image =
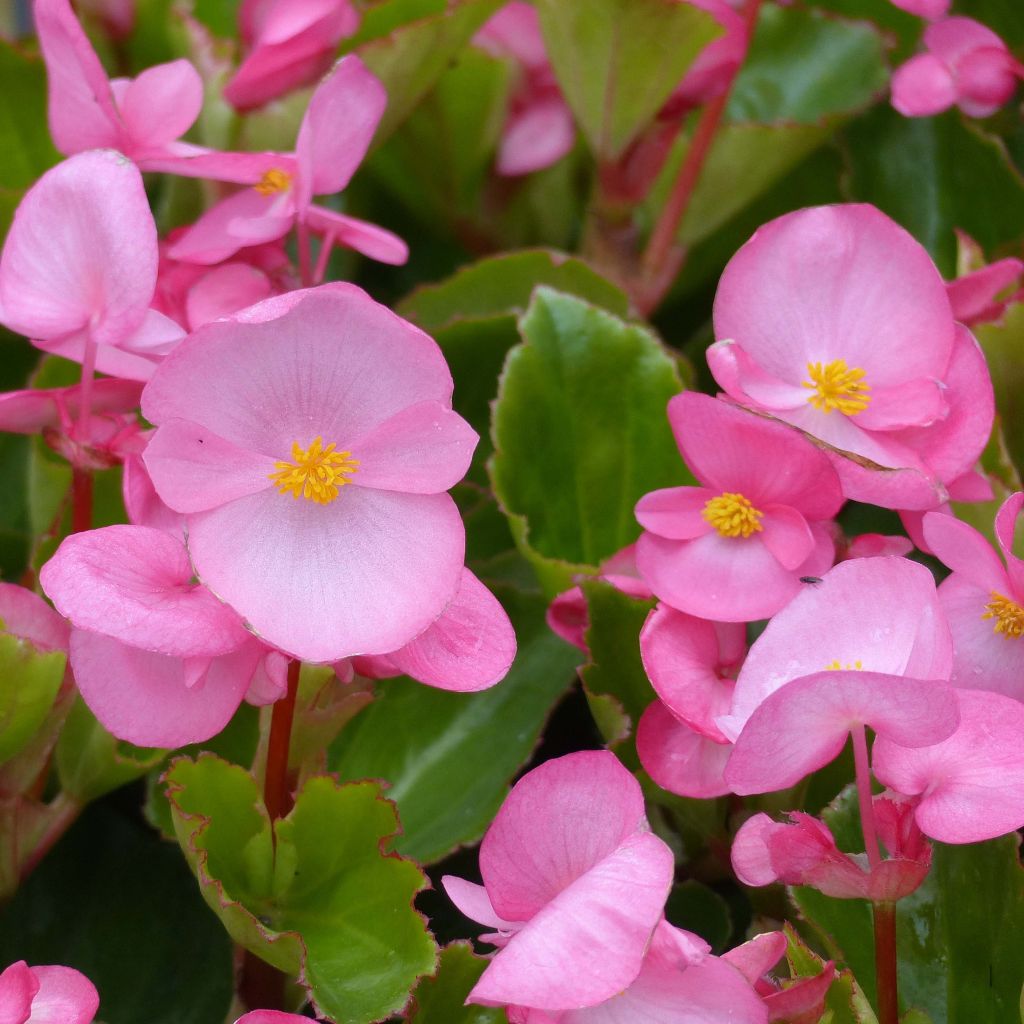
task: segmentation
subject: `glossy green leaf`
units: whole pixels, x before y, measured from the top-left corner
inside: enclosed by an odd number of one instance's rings
[[[547,51],[564,94],[593,152],[605,161],[619,157],[659,111],[705,46],[723,33],[717,22],[697,7],[668,0],[536,0]]]
[[[1021,357],[1024,352],[1024,303],[1016,303],[1009,309],[1001,323],[979,325],[973,330],[983,350],[992,376],[998,415],[1009,456],[1019,475],[1024,469],[1024,361]]]
[[[872,203],[897,220],[926,246],[946,276],[953,275],[956,263],[955,227],[964,230],[987,250],[1017,239],[1024,233],[1024,177],[1011,165],[1002,142],[956,112],[928,118],[906,118],[884,104],[844,130],[844,146],[849,166],[849,198]]]
[[[837,975],[830,986],[825,999],[825,1015],[822,1019],[823,1024],[877,1024],[877,1016],[851,972],[840,968]],[[787,955],[791,976],[795,978],[815,977],[823,971],[825,962],[811,950],[791,926],[787,924],[784,929],[788,940]]]
[[[11,634],[0,634],[0,763],[8,760],[20,752],[42,726],[57,696],[64,674],[66,655],[62,652],[40,653],[30,643]]]
[[[411,905],[426,879],[412,862],[382,852],[382,844],[399,829],[393,804],[382,798],[377,783],[341,785],[326,777],[308,779],[288,816],[275,823],[276,843],[255,780],[248,772],[208,754],[193,761],[182,758],[175,761],[166,776],[176,832],[208,904],[219,915],[234,940],[303,982],[320,1013],[342,1024],[367,1024],[403,1009],[416,979],[434,970],[437,950],[422,918]]]
[[[518,655],[507,677],[491,689],[473,695],[444,692],[406,679],[383,680],[378,698],[349,724],[332,746],[328,765],[343,779],[381,778],[390,784],[386,794],[397,804],[403,831],[394,844],[398,852],[428,863],[439,859],[459,845],[477,841],[502,803],[513,777],[531,755],[551,709],[570,684],[580,654],[550,633],[544,620],[544,603],[538,598],[498,589],[517,631]]]
[[[487,960],[474,954],[471,945],[465,942],[456,942],[441,950],[439,971],[435,977],[423,979],[414,992],[411,1011],[406,1018],[407,1024],[505,1024],[506,1018],[502,1009],[463,1004],[467,996],[487,965]]]
[[[582,300],[540,287],[519,326],[524,342],[510,351],[501,379],[492,430],[496,451],[490,465],[495,492],[509,517],[518,543],[533,563],[549,592],[566,587],[578,569],[594,571],[601,561],[635,540],[640,532],[632,511],[637,500],[651,489],[689,482],[666,418],[667,400],[682,389],[676,362],[648,329],[626,323]]]

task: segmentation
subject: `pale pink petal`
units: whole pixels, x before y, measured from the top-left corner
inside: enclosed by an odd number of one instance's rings
[[[503,679],[512,663],[516,652],[515,634],[507,615],[495,596],[468,570],[464,568],[457,592],[440,617],[412,642],[389,654],[389,658],[400,671],[421,682],[442,689],[460,692],[473,692],[488,688]]]
[[[140,326],[119,342],[119,347],[123,350],[151,360],[155,362],[173,350],[185,338],[185,332],[177,322],[152,308],[147,310]]]
[[[299,170],[296,185],[296,201],[299,209],[305,209],[314,195],[331,195],[345,188],[365,156],[387,104],[387,94],[382,84],[356,55],[350,54],[340,60],[313,93],[301,124],[296,143],[296,154]]]
[[[67,0],[35,0],[33,13],[40,46],[47,66],[48,88],[48,118],[51,135],[57,148],[66,155],[99,148],[119,148],[122,141],[122,128],[106,75],[98,58]]]
[[[189,328],[194,330],[206,323],[233,314],[239,310],[268,298],[274,291],[268,277],[260,270],[244,263],[232,263],[212,268],[189,289],[186,301],[186,308]]]
[[[145,649],[172,656],[219,655],[235,649],[248,638],[236,615],[202,587],[191,583],[193,571],[182,543],[162,531],[139,526],[119,525],[69,535],[40,572],[40,583],[59,611],[80,629],[101,633]]]
[[[560,160],[571,151],[575,142],[575,127],[571,112],[563,99],[558,95],[539,98],[511,116],[505,127],[497,156],[496,170],[499,175],[511,177],[525,175],[548,167]]]
[[[440,402],[423,402],[408,407],[377,426],[371,433],[351,443],[350,451],[360,464],[352,483],[358,486],[415,493],[437,493],[453,487],[466,474],[479,437],[462,417]]]
[[[441,881],[445,892],[461,913],[474,922],[506,932],[517,931],[521,926],[522,922],[509,922],[499,916],[493,909],[485,887],[451,875],[444,875]]]
[[[84,700],[105,728],[118,738],[140,746],[172,748],[203,741],[220,732],[230,720],[242,700],[256,666],[261,645],[247,642],[232,653],[213,658],[203,678],[188,686],[185,660],[135,648],[109,637],[73,629],[70,645],[70,660],[75,679]]]
[[[102,150],[78,154],[45,173],[27,193],[16,211],[0,260],[0,302],[7,327],[34,338],[49,339],[90,327],[93,339],[100,344],[117,344],[141,324],[155,287],[157,264],[156,230],[139,170],[118,153]]]
[[[912,57],[895,71],[892,78],[892,105],[900,113],[908,117],[922,117],[934,115],[950,108],[957,99],[956,83],[945,63],[938,57],[929,52]]]
[[[615,995],[629,985],[639,973],[649,939],[662,913],[673,877],[674,858],[664,842],[649,832],[629,835],[599,861],[587,864],[579,875],[534,914],[489,964],[467,999],[482,1005],[520,1004],[557,1010],[592,1005]],[[587,837],[571,835],[565,825],[558,831],[586,861],[598,849],[586,841],[607,830],[593,818],[604,818],[609,809],[606,802],[590,802],[587,820],[574,822]],[[550,854],[556,854],[564,868],[575,867],[570,851],[554,849],[553,837],[537,830],[533,845],[543,842]],[[531,860],[536,857],[526,848],[520,852]]]
[[[737,738],[724,776],[733,791],[740,794],[772,792],[791,786],[839,756],[853,727],[868,724],[875,733],[914,747],[938,743],[952,734],[960,720],[956,692],[941,680],[912,678],[874,672],[837,670],[821,672],[792,681],[772,694],[753,713]]]
[[[203,427],[185,420],[169,419],[162,423],[151,439],[143,454],[143,461],[161,499],[173,510],[180,513],[199,512],[272,487],[271,475],[275,472],[276,463],[272,458],[235,445]]]
[[[1011,582],[1015,594],[1024,600],[1024,562],[1015,553],[1015,538],[1018,522],[1024,502],[1024,492],[1016,492],[1008,497],[997,513],[995,521],[996,536],[1007,565],[1007,574]]]
[[[189,61],[181,59],[147,68],[132,80],[119,103],[119,110],[133,147],[142,150],[159,147],[176,140],[191,128],[199,114],[203,103],[203,84],[200,75]]]
[[[306,222],[312,231],[332,238],[335,243],[354,250],[372,259],[391,265],[402,265],[407,261],[409,252],[407,244],[395,234],[372,223],[313,204],[306,210]]]
[[[925,513],[922,527],[925,539],[931,552],[951,570],[973,585],[986,591],[997,591],[1005,594],[1011,588],[1007,574],[999,558],[986,539],[973,527],[951,515],[935,512]]]
[[[800,384],[784,382],[766,373],[732,339],[724,339],[711,344],[706,352],[707,363],[717,383],[730,398],[743,404],[765,409],[782,410],[801,408],[807,404],[808,392]]]
[[[70,968],[56,965],[31,967],[31,972],[39,984],[39,989],[32,1003],[31,1014],[26,1024],[91,1024],[99,1007],[99,996],[93,984],[82,973]]]
[[[959,691],[961,725],[954,734],[943,742],[918,749],[909,749],[894,739],[877,738],[873,755],[875,775],[881,782],[900,793],[921,798],[914,817],[924,834],[946,843],[979,842],[1012,832],[1024,825],[1024,747],[1019,740],[1024,733],[1024,704],[1003,695],[981,691]]]
[[[870,405],[855,417],[857,425],[864,430],[890,431],[912,426],[925,427],[946,416],[948,410],[945,395],[945,384],[929,377],[887,388],[872,389]]]
[[[650,492],[640,499],[635,508],[635,516],[643,528],[660,537],[675,540],[684,540],[699,537],[713,530],[713,525],[702,516],[707,502],[719,495],[719,491],[704,487],[673,487]]]
[[[976,50],[984,48],[1006,49],[1005,44],[995,32],[976,20],[966,17],[955,16],[937,21],[926,28],[923,38],[925,47],[953,69],[962,58]]]
[[[0,631],[28,640],[37,650],[43,653],[68,650],[69,624],[34,592],[15,584],[2,582],[0,586]]]
[[[162,530],[184,542],[185,532],[185,516],[173,511],[157,495],[141,455],[131,455],[125,459],[123,466],[122,489],[128,521],[134,525],[146,526]]]
[[[993,319],[1001,315],[1004,304],[997,301],[997,296],[1020,280],[1024,272],[1024,262],[1015,258],[1004,258],[947,283],[947,291],[955,319],[968,326]]]
[[[464,562],[464,529],[456,506],[448,495],[411,495],[346,486],[336,501],[323,505],[269,489],[188,517],[188,545],[197,574],[210,589],[239,612],[259,637],[294,656],[313,662],[332,662],[354,654],[396,650],[429,626],[443,611],[456,591]]]
[[[358,25],[359,15],[346,0],[278,0],[269,4],[259,30],[259,43],[272,45],[285,42],[296,35],[316,26],[320,22],[339,12],[344,13],[352,31]]]
[[[813,552],[816,543],[806,520],[796,509],[783,505],[764,505],[761,523],[762,529],[760,536],[765,546],[783,568],[793,570],[799,568]]]
[[[294,175],[297,167],[293,154],[269,152],[248,153],[216,151],[182,142],[176,142],[137,158],[136,162],[141,170],[173,174],[181,176],[248,185],[257,185],[268,171],[279,170]]]
[[[788,943],[784,932],[775,931],[760,934],[723,954],[722,958],[738,969],[752,985],[758,981],[773,968],[785,954]]]
[[[480,850],[480,868],[494,909],[506,920],[528,920],[555,897],[619,847],[644,821],[644,801],[638,782],[609,751],[586,751],[547,761],[524,776],[512,790],[486,834]]]
[[[39,988],[39,982],[25,961],[18,961],[7,967],[0,975],[0,1024],[25,1024],[31,1012],[31,1004]]]
[[[737,877],[744,885],[756,887],[766,886],[773,883],[779,879],[779,874],[774,865],[767,839],[775,832],[788,826],[776,822],[766,813],[756,813],[744,822],[734,837],[730,853],[730,860]]]
[[[717,742],[695,731],[674,717],[665,705],[655,700],[643,713],[637,726],[636,743],[638,755],[644,769],[655,783],[670,792],[683,796],[706,799],[729,793],[731,788],[724,780],[723,773],[731,751],[731,744]]]
[[[245,701],[254,706],[261,707],[274,703],[285,696],[287,692],[287,672],[290,659],[279,652],[264,647],[262,656],[259,660],[244,696]]]

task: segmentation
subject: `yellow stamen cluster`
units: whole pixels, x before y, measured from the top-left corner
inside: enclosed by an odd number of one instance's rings
[[[863,670],[862,661],[859,659],[852,664],[843,665],[836,659],[825,666],[826,670]]]
[[[351,482],[351,476],[358,470],[359,462],[352,458],[349,451],[336,451],[336,444],[332,443],[324,448],[322,437],[317,436],[305,451],[296,440],[292,446],[293,462],[279,461],[275,463],[276,471],[268,476],[282,494],[291,493],[295,499],[302,497],[320,504],[328,504],[338,497],[340,488]]]
[[[260,181],[253,186],[260,195],[269,196],[286,191],[290,188],[292,181],[292,175],[283,169],[273,168],[264,173]]]
[[[763,515],[743,494],[726,492],[719,496],[709,500],[702,511],[702,516],[722,537],[738,537],[749,538],[753,533],[763,531],[760,521]]]
[[[837,410],[848,416],[853,416],[863,411],[870,403],[870,386],[864,383],[865,371],[859,368],[848,368],[845,360],[839,359],[825,364],[817,362],[807,364],[810,380],[803,382],[802,386],[815,392],[809,399],[811,405],[827,413]]]
[[[982,619],[995,619],[993,632],[1001,634],[1008,639],[1020,638],[1024,633],[1024,608],[999,593],[992,591],[990,602],[986,604]]]

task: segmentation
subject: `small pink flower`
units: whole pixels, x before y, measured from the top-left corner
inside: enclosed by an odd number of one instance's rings
[[[198,330],[161,367],[143,394],[143,414],[158,427],[143,456],[159,497],[187,520],[189,551],[198,576],[267,642],[305,660],[331,663],[352,655],[394,652],[428,628],[454,599],[462,578],[465,536],[458,510],[447,492],[467,470],[478,437],[451,408],[452,378],[434,341],[350,284],[332,284],[275,298]]]
[[[18,961],[0,973],[0,1020],[14,1024],[91,1024],[99,1007],[99,996],[91,982],[80,972],[64,966],[44,966],[30,967],[23,961]]]
[[[909,117],[931,116],[948,109],[954,104],[971,117],[988,117],[1010,100],[1015,91],[1018,78],[1024,75],[1024,68],[1012,55],[1001,38],[981,23],[967,17],[952,17],[937,21],[928,26],[924,34],[925,53],[912,58],[895,71],[892,83],[892,102],[897,111]]]
[[[313,203],[314,195],[330,195],[344,190],[364,158],[388,100],[383,86],[356,56],[350,55],[339,61],[314,92],[300,126],[294,154],[276,154],[272,168],[252,167],[247,154],[216,154],[203,164],[207,176],[215,179],[241,182],[250,185],[212,207],[169,248],[170,258],[201,264],[217,264],[245,247],[278,240],[298,224],[380,262],[403,264],[409,255],[405,242],[383,228]]]
[[[800,589],[802,575],[816,575],[831,566],[835,550],[826,524],[843,504],[839,481],[826,455],[793,431],[711,397],[688,391],[669,400],[668,415],[681,454],[701,486],[668,488],[645,495],[636,505],[636,516],[645,531],[637,543],[637,567],[659,599],[680,610],[702,618],[735,622],[769,617],[785,605]],[[780,462],[787,467],[784,475],[776,470]]]
[[[315,82],[330,66],[341,40],[354,32],[359,23],[359,14],[348,0],[243,0],[239,12],[241,36],[249,52],[224,89],[224,98],[239,110],[247,110],[260,106],[295,89]]]
[[[576,1010],[609,1000],[637,980],[653,932],[660,919],[673,876],[673,858],[667,846],[650,832],[644,814],[644,797],[634,777],[607,751],[587,751],[547,761],[516,783],[484,838],[479,855],[483,887],[448,875],[442,881],[447,893],[465,915],[498,930],[481,938],[500,947],[466,1002],[548,1011]]]

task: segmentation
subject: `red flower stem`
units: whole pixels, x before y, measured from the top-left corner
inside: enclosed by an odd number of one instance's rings
[[[676,236],[688,209],[725,111],[734,83],[743,64],[740,60],[722,95],[707,104],[700,117],[692,139],[668,199],[653,230],[642,258],[642,266],[645,278],[649,280],[657,279],[659,270],[669,258],[675,245]],[[762,0],[747,0],[744,14],[748,50],[755,27]]]
[[[72,515],[71,532],[76,533],[90,530],[92,525],[93,486],[93,476],[88,470],[75,466],[72,470]]]
[[[82,805],[62,792],[47,807],[50,820],[35,846],[20,865],[19,876],[22,881],[26,879],[67,831],[82,811]]]
[[[878,1012],[878,1024],[899,1024],[897,964],[896,904],[889,902],[873,903],[873,913]]]
[[[89,423],[91,415],[91,397],[97,351],[97,344],[90,329],[87,334],[82,365],[80,403],[78,419],[72,430],[77,440],[87,443],[89,435]],[[88,531],[92,525],[93,487],[91,471],[77,465],[72,465],[72,520],[71,529],[73,533]]]
[[[272,823],[290,812],[292,804],[290,780],[288,768],[291,734],[301,666],[301,662],[296,659],[289,663],[287,675],[287,694],[273,705],[268,747],[264,789],[265,806]]]
[[[880,865],[881,859],[873,810],[870,769],[870,764],[865,727],[861,724],[854,727],[851,731],[854,753],[856,780],[862,832],[869,864],[872,871]]]
[[[301,285],[305,288],[311,287],[314,282],[312,266],[310,234],[309,229],[304,220],[299,218],[296,225],[297,243]]]
[[[334,246],[335,236],[334,232],[329,232],[323,237],[313,277],[314,286],[323,283],[327,267],[328,261]]]

